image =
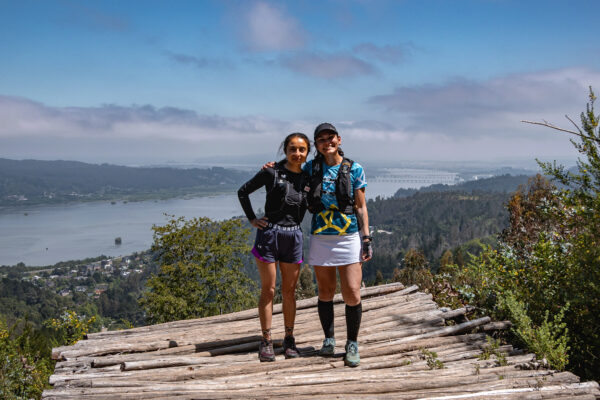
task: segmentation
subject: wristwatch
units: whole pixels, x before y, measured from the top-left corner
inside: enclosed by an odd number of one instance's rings
[[[370,242],[373,240],[372,236],[368,235],[366,235],[362,237],[362,241],[365,241],[366,240]]]

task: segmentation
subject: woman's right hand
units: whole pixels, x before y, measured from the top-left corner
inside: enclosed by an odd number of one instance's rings
[[[258,229],[262,229],[268,226],[268,219],[267,217],[263,217],[263,218],[251,220],[250,223],[252,226]]]
[[[273,161],[269,162],[268,162],[263,165],[261,169],[264,170],[268,168],[273,168],[275,166],[275,162]]]

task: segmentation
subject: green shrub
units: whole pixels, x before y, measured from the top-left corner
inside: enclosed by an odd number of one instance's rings
[[[419,357],[424,360],[425,360],[427,364],[430,369],[441,369],[445,368],[443,363],[442,361],[438,359],[438,356],[436,352],[433,352],[424,348],[421,348]]]
[[[498,366],[507,366],[507,354],[499,351],[500,343],[500,339],[493,339],[491,336],[486,337],[487,342],[487,346],[483,350],[482,354],[477,358],[480,360],[490,360],[492,356],[495,356],[496,360]]]
[[[56,343],[60,345],[71,345],[84,338],[84,337],[90,330],[91,325],[95,322],[96,318],[95,316],[86,319],[85,317],[77,315],[77,313],[73,311],[66,311],[58,318],[50,319],[44,322],[44,326],[54,331]]]
[[[564,370],[568,363],[568,329],[563,321],[565,312],[568,308],[568,304],[555,314],[552,320],[549,320],[549,311],[545,310],[543,321],[539,326],[534,325],[527,313],[525,305],[520,301],[516,299],[512,293],[508,292],[502,299],[503,306],[505,306],[511,315],[514,326],[513,331],[530,350],[534,352],[539,360],[545,358],[550,366],[558,370]]]
[[[152,248],[160,265],[160,271],[147,281],[147,290],[139,301],[146,314],[147,320],[151,323],[159,323],[182,319],[196,318],[239,311],[256,305],[255,283],[244,274],[242,257],[250,251],[247,242],[248,230],[243,228],[240,220],[230,220],[215,222],[207,218],[195,218],[188,221],[182,217],[171,219],[165,226],[154,226],[154,241]]]
[[[33,330],[31,325],[26,321],[21,324],[16,324],[8,328],[3,320],[0,320],[0,398],[8,400],[19,399],[40,398],[43,390],[48,386],[48,379],[53,370],[54,363],[50,358],[48,352],[50,347],[43,336]],[[17,334],[17,328],[21,329],[23,333]]]

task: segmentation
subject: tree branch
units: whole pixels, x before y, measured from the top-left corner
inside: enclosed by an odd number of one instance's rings
[[[583,133],[577,124],[567,115],[564,116],[575,126],[575,127],[580,134],[584,134]]]
[[[594,139],[596,138],[591,138],[581,133],[557,127],[547,122],[537,122],[531,121],[523,120],[520,122],[531,124],[538,125],[546,127],[560,131],[572,134],[580,137],[584,139],[593,140],[599,143],[600,143],[600,140]]]

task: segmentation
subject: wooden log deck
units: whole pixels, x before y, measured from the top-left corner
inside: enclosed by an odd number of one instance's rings
[[[400,283],[362,289],[363,313],[359,342],[361,365],[355,368],[344,367],[343,349],[346,338],[344,308],[341,297],[335,297],[337,355],[329,359],[317,356],[323,337],[316,309],[317,298],[298,301],[295,335],[302,357],[285,361],[280,348],[284,331],[280,304],[274,307],[273,328],[277,358],[276,362],[260,363],[257,356],[260,328],[256,309],[200,319],[179,321],[125,330],[95,333],[71,346],[53,349],[53,357],[59,360],[49,382],[54,386],[43,393],[43,399],[218,399],[245,398],[330,399],[334,398],[401,399],[600,399],[600,390],[597,382],[581,382],[575,374],[548,369],[532,355],[509,345],[492,348],[487,339],[493,330],[510,328],[510,322],[491,322],[488,317],[468,321],[465,317],[466,309],[450,310],[437,307],[430,295],[418,291],[416,286],[404,288]]]

